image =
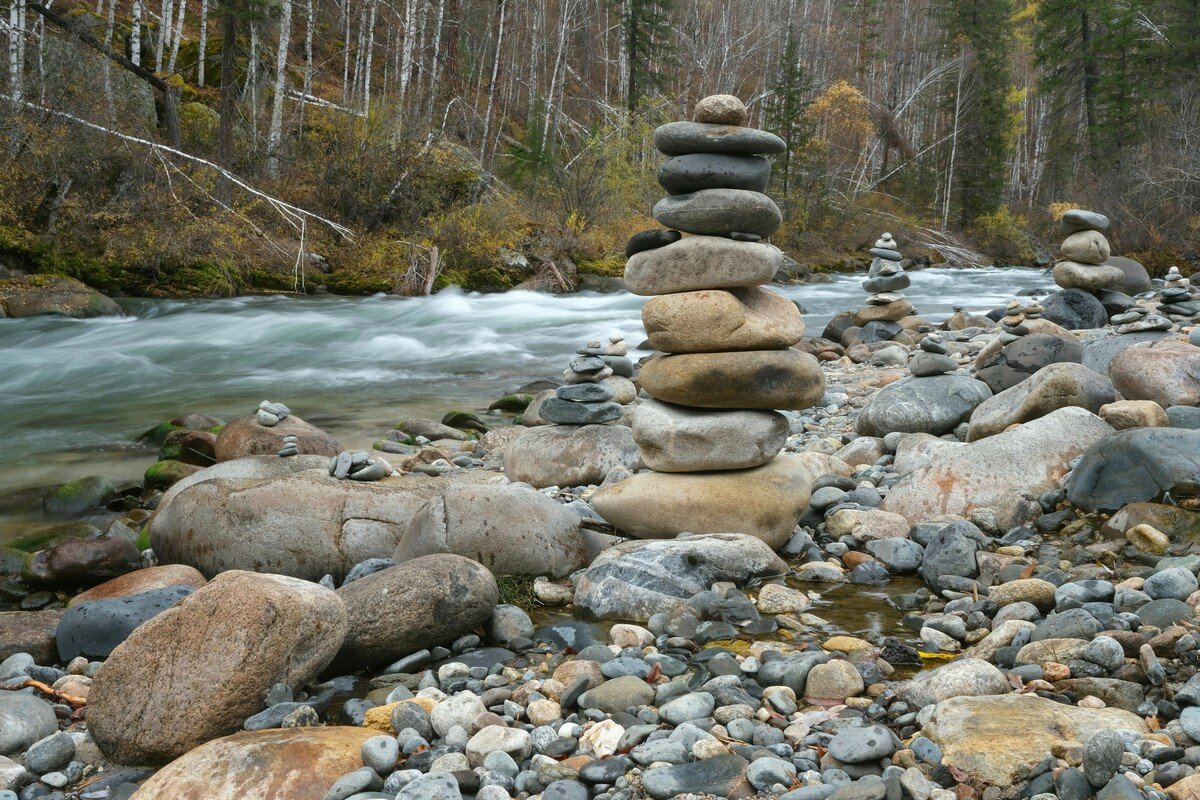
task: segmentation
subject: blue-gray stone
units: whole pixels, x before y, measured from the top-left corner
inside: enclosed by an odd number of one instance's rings
[[[56,642],[60,658],[64,663],[80,655],[90,658],[105,658],[140,625],[171,607],[196,590],[191,586],[172,586],[152,590],[125,597],[87,601],[70,607],[60,620],[56,633]]]

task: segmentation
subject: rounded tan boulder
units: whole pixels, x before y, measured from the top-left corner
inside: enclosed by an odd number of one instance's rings
[[[446,553],[420,557],[374,573],[340,588],[337,593],[344,603],[348,614],[348,632],[341,654],[342,658],[355,664],[386,664],[423,648],[446,644],[482,625],[492,615],[499,598],[498,586],[491,572],[477,562],[461,556]]]
[[[802,459],[792,454],[784,454],[759,467],[744,470],[702,473],[642,473],[597,491],[591,498],[592,507],[609,522],[625,533],[641,539],[673,538],[682,533],[741,533],[754,536],[777,550],[788,541],[799,518],[808,506],[812,478]]]
[[[702,353],[659,356],[652,358],[643,365],[640,375],[641,387],[656,399],[674,404],[704,408],[778,409],[805,409],[817,403],[825,392],[824,375],[816,358],[796,350],[759,350],[730,353]]]
[[[206,583],[206,579],[198,570],[186,565],[172,564],[137,570],[107,581],[74,597],[70,602],[72,605],[93,600],[122,598],[147,591],[175,586],[187,586],[198,589]]]
[[[1165,410],[1156,402],[1149,400],[1122,400],[1103,405],[1098,412],[1099,416],[1117,430],[1122,430],[1141,427],[1169,427],[1170,423]]]
[[[326,432],[293,415],[286,416],[275,427],[268,427],[259,423],[253,414],[230,421],[220,432],[214,446],[216,461],[220,462],[258,455],[274,455],[282,448],[284,436],[297,436],[297,448],[302,455],[336,456],[342,449],[338,441]]]
[[[666,353],[695,353],[752,350],[786,349],[800,341],[804,333],[804,324],[796,304],[775,292],[755,287],[729,290],[707,290],[669,294],[653,298],[643,306],[642,318],[652,348]]]
[[[1182,341],[1169,340],[1145,345],[1135,345],[1120,352],[1109,362],[1109,373],[1118,391],[1128,400],[1153,400],[1164,408],[1172,406],[1200,406],[1200,348]]]
[[[332,726],[245,731],[206,743],[175,760],[147,780],[132,796],[138,800],[322,800],[339,777],[363,767],[361,745],[379,732],[366,728]]]
[[[1057,285],[1065,289],[1075,288],[1091,291],[1120,287],[1125,282],[1125,273],[1117,267],[1088,264],[1068,260],[1060,262],[1053,267],[1052,274]]]
[[[1098,231],[1092,230],[1086,230],[1071,234],[1060,244],[1060,251],[1065,258],[1079,263],[1096,265],[1103,264],[1108,260],[1111,254],[1111,247],[1104,235]]]
[[[238,731],[247,718],[261,710],[268,689],[278,682],[298,689],[309,683],[333,660],[347,632],[347,612],[337,594],[317,584],[285,576],[233,571],[220,575],[176,605],[141,625],[113,652],[92,683],[87,716],[89,730],[103,753],[117,762],[131,764],[159,764],[178,757],[208,741]]]

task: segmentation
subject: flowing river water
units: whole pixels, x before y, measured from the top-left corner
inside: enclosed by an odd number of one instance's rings
[[[481,295],[450,289],[427,298],[371,297],[246,297],[217,300],[123,300],[128,317],[76,320],[47,317],[0,321],[0,497],[93,474],[124,480],[138,478],[154,459],[154,450],[138,443],[138,435],[162,421],[186,412],[203,412],[226,420],[250,412],[264,399],[286,402],[297,415],[333,433],[347,447],[364,448],[404,417],[425,416],[437,419],[452,408],[476,410],[527,382],[558,375],[574,349],[588,339],[620,331],[634,347],[644,338],[639,312],[645,299],[627,293],[556,296],[527,292]],[[922,316],[934,322],[946,318],[957,305],[982,313],[1028,290],[1050,291],[1052,279],[1041,271],[1011,268],[978,270],[931,269],[912,273],[912,286],[904,292]],[[817,336],[835,313],[863,306],[862,275],[837,275],[831,283],[772,287],[802,305],[809,334]],[[46,522],[18,504],[0,502],[0,543]]]

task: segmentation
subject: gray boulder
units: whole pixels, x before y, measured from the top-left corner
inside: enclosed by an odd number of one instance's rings
[[[196,590],[191,586],[172,586],[144,592],[125,597],[88,601],[72,605],[64,615],[57,628],[56,639],[59,656],[64,663],[80,655],[90,659],[105,658],[141,624],[169,608]]]
[[[1012,342],[977,363],[976,378],[987,384],[993,393],[999,393],[1016,385],[1051,363],[1081,362],[1082,352],[1079,341],[1047,333],[1031,333]]]
[[[1103,327],[1108,322],[1108,315],[1100,301],[1090,293],[1080,288],[1068,288],[1050,295],[1042,301],[1043,317],[1069,330],[1083,330]]]
[[[1200,496],[1200,430],[1187,430],[1174,428],[1139,428],[1116,432],[1099,440],[1090,447],[1067,479],[1066,486],[1070,502],[1087,509],[1112,513],[1128,503],[1140,501],[1158,501],[1168,494],[1176,501],[1186,498]]]
[[[451,486],[442,494],[431,498],[414,516],[391,557],[399,564],[436,553],[452,553],[479,562],[498,574],[562,577],[589,563],[593,554],[588,540],[579,528],[579,517],[545,495],[527,488],[507,485]]]
[[[892,432],[943,434],[951,432],[971,415],[975,408],[993,395],[988,386],[967,376],[955,375],[940,375],[923,378],[906,378],[887,385],[876,392],[859,414],[855,430],[861,435],[883,437]]]
[[[597,425],[573,426],[554,425],[528,429],[504,448],[504,471],[510,480],[524,482],[538,488],[553,486],[568,487],[600,484],[613,468],[623,467],[635,472],[641,465],[641,457],[629,428],[623,425]]]
[[[970,418],[968,441],[974,441],[1000,433],[1011,425],[1030,421],[1064,407],[1077,406],[1097,414],[1101,406],[1114,401],[1115,395],[1113,384],[1107,377],[1076,363],[1057,363],[1046,366],[1026,380],[987,399],[976,408]]]
[[[682,535],[672,540],[658,540],[625,542],[601,553],[578,579],[574,600],[577,607],[598,617],[645,620],[655,613],[668,610],[678,603],[708,589],[717,581],[730,581],[740,586],[753,579],[785,573],[788,567],[763,541],[751,536],[733,533]]]

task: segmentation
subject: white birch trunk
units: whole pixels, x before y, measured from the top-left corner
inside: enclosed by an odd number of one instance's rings
[[[292,0],[282,0],[275,68],[275,81],[271,120],[268,135],[267,175],[272,179],[277,179],[279,175],[279,149],[282,138],[283,105],[286,86],[287,60],[290,37],[292,10]]]
[[[171,43],[170,55],[168,59],[166,70],[168,74],[173,74],[175,70],[185,18],[187,0],[180,0],[178,11],[177,20]]]
[[[200,25],[198,48],[198,85],[202,88],[205,84],[205,68],[207,44],[208,10],[209,4],[209,0],[202,0],[201,4]]]

